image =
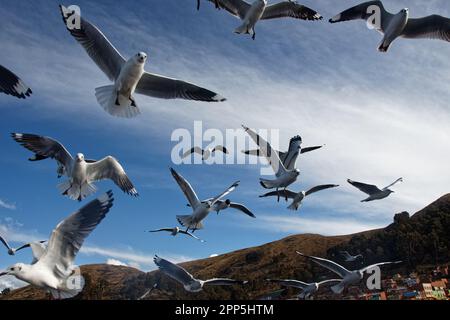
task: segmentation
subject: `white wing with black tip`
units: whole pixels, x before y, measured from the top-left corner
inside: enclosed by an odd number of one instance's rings
[[[24,99],[32,94],[32,90],[16,75],[12,72],[6,68],[0,65],[0,91],[8,95],[14,96],[20,99]]]
[[[290,17],[291,18],[306,20],[320,20],[324,18],[316,11],[298,3],[295,1],[283,1],[266,7],[264,12],[261,18],[262,20],[269,19]]]

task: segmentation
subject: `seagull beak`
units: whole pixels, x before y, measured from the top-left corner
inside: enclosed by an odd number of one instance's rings
[[[6,272],[0,272],[0,277],[3,276],[5,276],[9,274]]]

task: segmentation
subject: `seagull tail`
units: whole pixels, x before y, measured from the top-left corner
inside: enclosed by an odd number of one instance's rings
[[[118,117],[127,118],[131,118],[135,117],[141,113],[137,105],[132,105],[132,101],[128,98],[121,95],[117,95],[116,89],[114,85],[109,85],[101,87],[95,89],[95,94],[98,102],[102,107],[105,111],[114,116]]]
[[[388,40],[384,38],[383,39],[378,48],[378,51],[382,52],[386,52],[388,51],[391,44],[391,41]]]
[[[236,28],[234,32],[238,34],[247,33],[248,35],[249,31],[248,28],[247,23],[243,23],[242,25],[237,28]]]
[[[195,230],[203,229],[204,227],[202,223],[200,222],[195,222],[192,217],[191,215],[178,215],[176,217],[179,223],[183,226],[190,229]]]
[[[76,184],[73,184],[69,181],[71,180],[67,180],[58,185],[58,187],[59,191],[64,195],[65,195],[74,200],[78,200],[80,201],[97,191],[97,189],[94,185],[89,183],[85,183],[81,186]]]
[[[331,289],[335,294],[340,294],[344,291],[345,285],[344,286],[343,282],[341,282],[336,285],[332,286]]]
[[[292,210],[294,211],[298,210],[299,206],[299,203],[294,202],[286,208],[290,209],[288,210]]]

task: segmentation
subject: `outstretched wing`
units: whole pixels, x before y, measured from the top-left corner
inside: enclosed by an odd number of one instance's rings
[[[195,192],[190,184],[184,177],[180,175],[172,168],[170,168],[171,173],[185,195],[188,201],[190,206],[195,210],[200,203],[200,201],[197,196]]]
[[[185,158],[189,156],[194,153],[196,153],[202,155],[203,155],[204,151],[203,149],[197,146],[195,146],[183,153],[182,158]]]
[[[195,239],[200,241],[201,242],[205,242],[205,241],[199,238],[193,234],[188,231],[182,230],[180,230],[179,233],[181,233],[191,237]]]
[[[174,230],[171,228],[160,228],[162,229],[151,230],[147,231],[151,233],[161,232],[165,231],[166,232],[171,232]]]
[[[332,188],[338,187],[339,185],[332,184],[328,184],[326,185],[322,185],[316,186],[308,190],[305,194],[306,196],[319,191],[327,189]]]
[[[2,242],[7,249],[10,250],[11,250],[11,248],[7,241],[0,235],[0,242]]]
[[[154,259],[154,263],[158,266],[159,269],[171,278],[175,280],[184,285],[186,285],[194,281],[194,277],[183,268],[177,265],[176,265],[169,261],[161,258],[156,255],[155,255]]]
[[[14,96],[20,99],[24,99],[32,94],[32,90],[16,75],[12,72],[6,68],[0,65],[0,91],[8,95]]]
[[[387,26],[393,15],[386,11],[381,1],[368,1],[361,4],[357,5],[338,14],[329,20],[330,23],[335,23],[345,21],[356,20],[361,19],[366,20],[371,19],[374,21],[371,21],[375,27],[377,27],[379,31],[383,31]],[[379,17],[375,16],[379,12]]]
[[[359,182],[358,182],[348,179],[347,182],[349,183],[360,190],[361,191],[369,195],[370,195],[377,193],[382,191],[376,186]]]
[[[398,264],[403,262],[401,261],[396,261],[392,262],[384,262],[373,264],[369,266],[365,267],[359,270],[363,273],[370,269],[374,267],[376,267],[384,265],[393,264]]]
[[[415,19],[409,19],[406,26],[403,31],[401,36],[405,38],[420,38],[437,39],[445,41],[450,42],[450,19],[439,15],[431,15],[426,17]]]
[[[302,289],[306,289],[304,288],[308,287],[308,283],[302,282],[303,281],[285,279],[277,280],[268,279],[267,281],[274,283],[277,283],[283,286],[288,287],[292,287]]]
[[[97,27],[86,20],[82,17],[76,15],[76,19],[80,19],[80,28],[67,29],[71,34],[83,47],[91,58],[97,65],[107,76],[112,81],[118,78],[122,67],[126,61],[106,37]],[[60,8],[64,23],[68,26],[68,19],[77,14],[60,5]]]
[[[299,252],[296,253],[307,258],[311,260],[317,264],[337,274],[341,277],[343,278],[351,272],[342,266],[330,260],[329,260],[322,258],[311,256],[305,255]]]
[[[245,205],[237,203],[231,202],[230,205],[230,207],[241,211],[249,216],[253,218],[257,218],[255,216]]]
[[[65,275],[70,270],[76,255],[80,249],[84,241],[105,217],[112,206],[114,201],[112,192],[108,191],[106,194],[91,202],[62,221],[54,230],[49,240],[47,248],[39,260],[35,265],[42,264],[49,268],[53,268],[56,275]]]
[[[222,8],[226,10],[233,15],[241,19],[245,18],[246,14],[250,7],[250,4],[242,0],[209,0],[207,1],[212,2],[219,5],[219,8]]]
[[[212,150],[212,152],[215,152],[220,151],[226,154],[229,154],[229,152],[226,147],[225,147],[221,145],[219,145],[215,146]]]
[[[174,79],[151,73],[145,72],[141,78],[136,88],[135,92],[141,94],[153,97],[165,99],[180,99],[201,101],[208,102],[221,102],[226,100],[225,98],[214,92],[185,81]]]
[[[387,190],[388,189],[399,182],[403,182],[403,178],[398,178],[398,179],[384,188],[383,189],[383,190]]]
[[[282,198],[288,198],[293,199],[296,197],[297,193],[294,192],[287,189],[285,190],[281,190],[269,192],[263,195],[258,196],[261,197],[265,197],[276,196]]]
[[[223,192],[215,197],[211,200],[211,205],[212,205],[230,193],[235,190],[235,188],[239,185],[240,181],[237,181],[235,182]]]
[[[309,147],[301,148],[301,152],[300,153],[302,154],[317,150],[318,149],[322,148],[324,146],[312,146],[314,147]]]
[[[319,20],[324,19],[318,12],[296,2],[292,1],[285,1],[279,3],[267,6],[261,18],[262,20],[267,19],[289,17],[297,19],[308,20]]]
[[[87,167],[86,171],[88,176],[91,181],[97,181],[107,179],[111,179],[121,190],[130,195],[135,196],[139,196],[137,191],[128,177],[126,173],[120,164],[115,158],[109,156],[94,163],[86,163]]]
[[[243,285],[247,283],[248,283],[248,281],[236,280],[224,278],[215,278],[204,281],[205,286],[206,285],[222,285],[220,286],[227,285],[231,285],[238,284]]]
[[[61,164],[67,168],[71,166],[73,160],[72,156],[62,144],[55,140],[51,138],[32,134],[12,133],[11,135],[13,139],[27,149],[35,153],[36,154],[35,158],[30,158],[31,161],[40,160],[48,158],[54,159]]]

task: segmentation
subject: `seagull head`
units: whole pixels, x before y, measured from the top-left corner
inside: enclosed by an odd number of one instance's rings
[[[19,276],[24,270],[24,264],[20,263],[18,263],[14,265],[7,268],[4,272],[0,272],[0,276],[4,276],[8,275],[13,276]]]
[[[85,160],[85,158],[83,154],[82,153],[78,153],[76,156],[76,160],[77,162],[81,162]]]
[[[405,8],[400,11],[400,12],[405,15],[408,15],[409,13],[409,9],[407,8]]]
[[[143,52],[138,52],[140,53],[137,53],[135,57],[138,62],[142,64],[146,62],[147,58],[147,54]]]
[[[293,170],[297,177],[298,176],[300,175],[300,170],[299,169],[295,169]]]

